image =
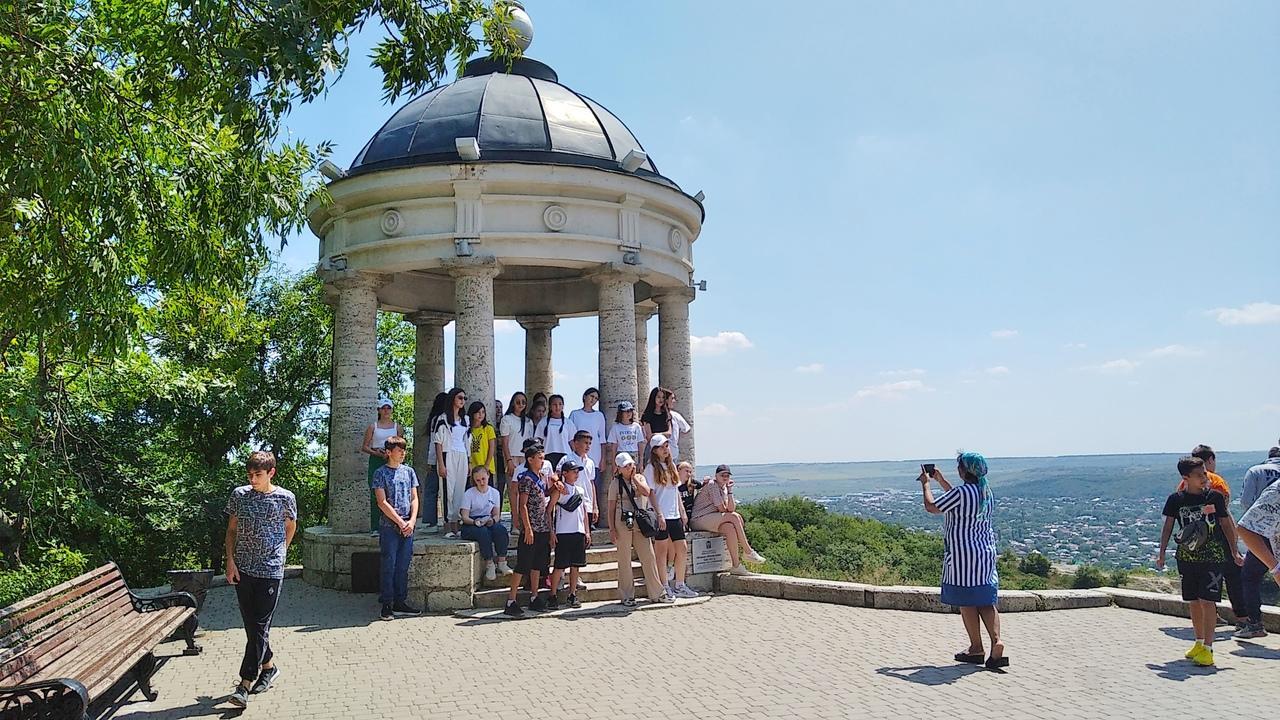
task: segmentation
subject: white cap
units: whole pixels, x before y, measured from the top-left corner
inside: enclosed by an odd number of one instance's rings
[[[649,444],[651,448],[654,448],[667,445],[669,441],[666,435],[659,433],[652,436]]]
[[[619,452],[615,457],[615,466],[620,469],[624,467],[636,465],[635,461],[629,453],[623,452]]]
[[[378,404],[377,406],[379,409],[383,407],[393,407],[393,403],[388,397],[383,397],[378,400]]]

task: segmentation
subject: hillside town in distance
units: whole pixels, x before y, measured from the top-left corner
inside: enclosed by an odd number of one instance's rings
[[[1023,554],[1035,551],[1060,564],[1095,564],[1124,569],[1151,568],[1155,559],[1162,522],[1160,501],[1140,498],[1070,498],[1024,497],[1003,495],[997,498],[999,510],[994,516],[999,546]],[[840,496],[812,498],[833,512],[870,518],[937,533],[941,531],[940,521],[922,510],[919,493],[890,490],[851,493]]]

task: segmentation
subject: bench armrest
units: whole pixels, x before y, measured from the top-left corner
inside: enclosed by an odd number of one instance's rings
[[[35,718],[65,718],[79,720],[86,718],[89,701],[87,690],[80,682],[67,678],[36,682],[0,689],[0,717],[20,719]]]
[[[182,592],[175,592],[153,597],[141,597],[130,591],[131,600],[136,612],[151,612],[174,607],[191,607],[194,611],[197,607],[197,603],[192,593]]]

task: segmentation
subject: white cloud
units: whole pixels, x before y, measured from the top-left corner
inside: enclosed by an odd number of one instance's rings
[[[1086,349],[1088,344],[1084,343],[1077,343],[1073,342],[1064,344],[1064,349]]]
[[[1141,365],[1141,361],[1135,361],[1122,358],[1105,362],[1099,365],[1091,366],[1086,369],[1103,374],[1109,374],[1114,375],[1131,373]]]
[[[794,368],[795,372],[805,374],[816,374],[824,372],[825,367],[823,363],[809,363],[811,364],[801,365]]]
[[[1010,374],[1010,369],[1005,366],[995,366],[986,369],[985,371],[988,375],[995,376],[1001,376]]]
[[[1175,344],[1173,344],[1151,350],[1147,355],[1152,358],[1165,358],[1169,357],[1186,358],[1200,357],[1204,355],[1204,351],[1198,348]]]
[[[1219,308],[1209,311],[1210,315],[1214,316],[1221,325],[1240,325],[1280,324],[1280,305],[1264,302],[1248,303],[1240,308]]]
[[[934,390],[919,380],[904,380],[867,386],[857,391],[856,398],[895,398],[911,392],[928,392]]]
[[[994,339],[1010,339],[1018,336],[1018,331],[1011,329],[1001,329],[997,330],[991,331],[990,336]]]
[[[749,349],[753,347],[753,343],[742,332],[734,331],[722,331],[715,335],[702,337],[690,336],[691,350],[693,355],[709,356],[726,354],[731,351]]]
[[[516,320],[506,319],[499,319],[494,322],[495,334],[510,334],[518,332],[521,328]]]
[[[882,371],[878,373],[880,376],[887,377],[917,377],[924,376],[926,373],[925,369],[916,368],[912,369],[906,369]]]
[[[711,403],[696,412],[698,418],[719,417],[730,417],[734,415],[733,411],[725,405],[721,403]]]

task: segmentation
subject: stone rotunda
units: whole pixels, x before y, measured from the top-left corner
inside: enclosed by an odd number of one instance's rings
[[[598,316],[601,407],[607,414],[621,400],[641,401],[649,391],[647,319],[658,314],[659,384],[677,392],[682,414],[694,421],[688,304],[693,298],[693,246],[705,215],[701,203],[663,175],[625,124],[601,104],[561,84],[552,67],[524,57],[511,66],[486,58],[471,61],[460,79],[408,101],[367,143],[346,173],[330,168],[329,201],[312,206],[308,223],[321,242],[318,270],[335,310],[331,405],[328,526],[306,530],[305,577],[315,584],[346,589],[361,585],[361,563],[376,562],[377,541],[367,533],[370,512],[365,459],[359,450],[365,428],[374,418],[377,396],[376,319],[379,309],[401,313],[417,327],[414,465],[425,465],[427,413],[436,394],[454,384],[491,409],[495,398],[494,320],[514,319],[525,329],[525,392],[552,391],[552,331],[563,317]],[[455,374],[444,377],[444,326],[455,322]],[[424,600],[435,609],[467,604],[459,593]],[[455,583],[438,584],[414,567],[410,585],[455,588]],[[694,433],[681,438],[681,459],[694,459]],[[521,10],[516,12],[527,47],[533,28]],[[581,388],[563,389],[571,408]]]

